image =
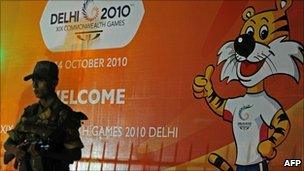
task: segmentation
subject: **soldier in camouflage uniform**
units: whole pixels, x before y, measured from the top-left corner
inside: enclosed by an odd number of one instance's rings
[[[5,151],[4,162],[6,164],[15,158],[15,167],[22,171],[65,171],[69,170],[69,164],[81,158],[81,150],[83,147],[78,130],[81,125],[81,120],[87,120],[87,116],[80,112],[74,112],[71,108],[60,101],[55,92],[55,88],[58,82],[58,68],[55,63],[48,61],[39,61],[36,65],[32,74],[24,77],[25,81],[32,79],[33,90],[37,98],[39,98],[39,102],[26,107],[20,119],[15,128],[8,132],[9,137],[4,144]]]

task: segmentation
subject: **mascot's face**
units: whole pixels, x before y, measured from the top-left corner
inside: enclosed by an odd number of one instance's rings
[[[291,5],[291,0],[277,0],[276,5],[277,9],[263,12],[256,14],[253,7],[248,7],[243,13],[243,18],[245,22],[242,28],[239,36],[223,45],[219,52],[219,59],[218,64],[225,61],[221,75],[221,80],[228,78],[228,82],[232,80],[238,80],[246,87],[252,87],[263,80],[270,75],[279,74],[286,74],[291,76],[298,81],[299,79],[299,72],[296,64],[294,58],[299,59],[303,64],[303,52],[302,54],[303,47],[297,42],[288,40],[289,38],[289,33],[288,20],[286,15],[286,11]]]

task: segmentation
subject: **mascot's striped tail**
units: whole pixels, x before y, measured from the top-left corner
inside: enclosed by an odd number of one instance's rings
[[[219,169],[223,171],[233,171],[233,169],[229,163],[227,161],[217,154],[213,153],[211,153],[208,158],[209,163],[210,163]]]

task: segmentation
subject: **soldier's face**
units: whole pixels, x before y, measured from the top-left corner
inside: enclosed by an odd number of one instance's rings
[[[47,81],[40,79],[33,79],[32,82],[33,91],[36,97],[39,98],[45,98],[49,95],[50,91],[49,90]]]

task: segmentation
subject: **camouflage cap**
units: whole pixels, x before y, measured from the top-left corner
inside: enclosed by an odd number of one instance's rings
[[[26,81],[30,79],[39,79],[54,80],[58,80],[58,71],[59,73],[58,67],[54,62],[48,61],[40,61],[36,63],[33,73],[24,77],[23,80]]]

